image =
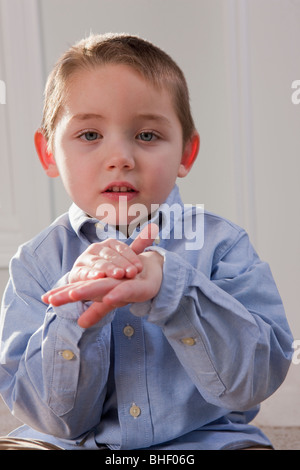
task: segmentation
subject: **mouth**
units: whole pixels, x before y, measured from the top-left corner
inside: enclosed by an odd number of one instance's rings
[[[111,199],[113,199],[117,198],[121,196],[127,197],[127,199],[131,199],[135,197],[138,193],[138,191],[134,186],[127,182],[113,182],[106,187],[102,193]]]
[[[118,193],[123,193],[132,192],[136,192],[136,190],[130,187],[126,186],[118,186],[114,185],[114,186],[109,187],[103,192]]]

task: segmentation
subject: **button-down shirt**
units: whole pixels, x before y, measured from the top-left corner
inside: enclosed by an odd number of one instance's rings
[[[39,235],[19,248],[10,265],[10,278],[3,301],[1,317],[0,392],[11,410],[25,425],[12,433],[16,436],[42,439],[65,448],[97,448],[97,444],[104,444],[113,449],[209,449],[238,448],[258,444],[268,445],[269,441],[258,428],[249,424],[258,411],[259,404],[275,391],[285,378],[292,356],[292,337],[278,292],[268,265],[260,260],[243,229],[217,215],[183,206],[176,185],[166,201],[153,217],[160,227],[159,237],[149,249],[158,251],[164,258],[162,285],[156,297],[146,302],[132,304],[113,310],[91,328],[83,329],[77,323],[77,319],[87,307],[83,301],[56,307],[42,303],[41,296],[55,286],[67,283],[69,273],[77,257],[91,244],[117,234],[111,227],[101,227],[96,219],[89,217],[75,205]],[[129,244],[138,233],[137,229],[125,242]]]

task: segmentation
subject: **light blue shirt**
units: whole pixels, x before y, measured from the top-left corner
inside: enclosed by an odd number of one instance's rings
[[[278,292],[268,265],[260,260],[243,229],[220,217],[207,212],[198,213],[182,204],[176,185],[162,208],[153,219],[160,225],[160,237],[150,249],[157,250],[164,256],[163,279],[159,293],[151,301],[133,304],[114,310],[95,326],[85,330],[78,326],[77,319],[87,306],[84,302],[77,302],[54,308],[43,303],[40,296],[53,287],[67,282],[68,274],[78,256],[91,244],[112,235],[111,228],[100,229],[97,219],[89,218],[75,205],[39,235],[19,248],[10,265],[10,278],[3,301],[1,314],[0,391],[11,412],[26,425],[11,433],[16,436],[46,440],[67,449],[97,448],[97,443],[106,445],[112,449],[230,449],[270,443],[261,431],[249,423],[258,412],[259,404],[274,392],[285,378],[292,356],[292,337]],[[177,206],[171,221],[169,208]],[[197,221],[197,231],[191,224]]]

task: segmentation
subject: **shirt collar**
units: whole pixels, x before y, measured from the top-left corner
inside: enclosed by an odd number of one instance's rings
[[[122,233],[117,231],[114,227],[101,224],[98,219],[89,216],[73,202],[69,210],[69,217],[72,228],[79,238],[89,243],[93,243],[102,241],[108,238],[117,238],[129,244],[139,234],[140,230],[150,222],[158,225],[160,234],[163,234],[163,238],[169,238],[170,233],[174,227],[177,217],[182,215],[184,207],[179,192],[178,186],[175,185],[165,202],[159,206],[158,210],[153,215],[150,221],[145,222],[139,229],[133,231],[133,232],[128,239]],[[170,212],[172,212],[172,216],[170,217]]]

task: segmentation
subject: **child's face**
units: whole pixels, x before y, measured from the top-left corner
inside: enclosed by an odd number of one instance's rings
[[[143,204],[150,214],[151,204],[162,204],[175,184],[177,176],[183,177],[187,174],[191,165],[191,143],[184,154],[181,127],[168,90],[156,88],[130,67],[123,65],[110,64],[90,70],[79,71],[72,79],[69,87],[67,97],[56,128],[53,149],[55,164],[70,197],[78,206],[91,216],[100,218],[101,205],[114,208],[117,219],[115,224],[124,223],[119,218],[119,197],[123,197],[129,209],[133,204]],[[127,221],[127,225],[138,215],[134,210]]]

